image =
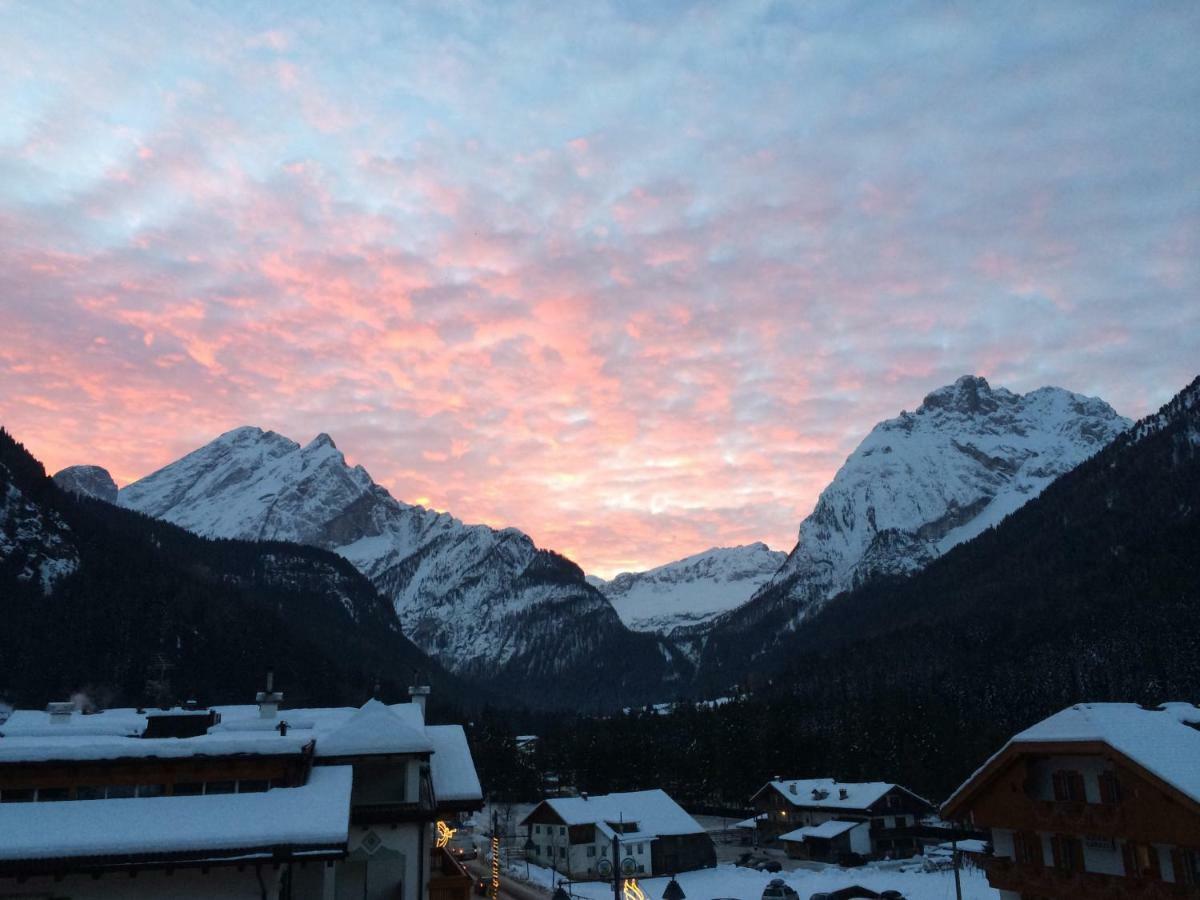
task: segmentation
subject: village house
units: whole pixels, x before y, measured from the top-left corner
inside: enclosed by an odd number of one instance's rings
[[[536,864],[553,869],[572,879],[607,878],[616,864],[627,875],[669,875],[716,865],[715,848],[707,832],[662,790],[643,791],[543,800],[519,823],[526,827],[529,859]],[[618,846],[617,860],[613,858],[614,836]]]
[[[1152,709],[1122,702],[1071,706],[1016,735],[945,802],[942,815],[991,830],[992,853],[976,857],[1003,900],[1116,897],[1163,898],[1200,898],[1200,708],[1188,703],[1171,703]]]
[[[759,845],[780,842],[790,857],[832,862],[852,854],[865,857],[906,857],[917,852],[921,844],[919,821],[934,811],[934,805],[900,785],[882,782],[843,783],[827,779],[771,780],[751,797]]]
[[[54,703],[48,711],[16,710],[0,726],[0,896],[54,898],[247,898],[277,900],[469,900],[472,879],[440,844],[437,822],[482,807],[482,792],[462,727],[426,725],[423,714],[428,688],[411,688],[412,702],[388,705],[373,699],[360,708],[279,709],[282,695],[268,687],[255,705],[161,710],[116,709],[88,715]]]

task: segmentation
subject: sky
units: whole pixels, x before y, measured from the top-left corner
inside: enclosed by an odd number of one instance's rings
[[[240,424],[273,429],[303,443],[323,431],[397,497],[496,526],[516,526],[601,576],[648,567],[708,548],[759,541],[787,550],[820,491],[875,422],[919,405],[924,394],[969,372],[1021,393],[1050,383],[1103,398],[1132,418],[1154,410],[1200,371],[1200,4],[1194,2],[718,3],[646,2],[243,4],[0,2],[0,421],[52,470],[77,462],[104,465],[125,485]]]

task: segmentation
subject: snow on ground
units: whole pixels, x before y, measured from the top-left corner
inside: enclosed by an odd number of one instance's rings
[[[741,900],[760,900],[764,888],[772,879],[781,877],[798,893],[800,900],[808,900],[813,893],[831,891],[857,884],[878,891],[890,889],[900,891],[907,900],[952,900],[955,896],[953,871],[902,871],[870,865],[854,869],[844,869],[832,866],[820,871],[802,869],[787,873],[771,874],[731,865],[721,865],[716,868],[682,873],[676,877],[688,900],[714,900],[718,898],[737,898]],[[963,900],[998,900],[999,894],[989,886],[982,871],[972,868],[960,871]],[[569,886],[572,896],[594,900],[610,900],[612,893],[611,883],[575,882]],[[660,900],[669,878],[639,878],[639,884],[649,900]],[[529,881],[548,888],[553,884],[554,872],[531,865]],[[509,876],[525,881],[525,865],[513,863]]]

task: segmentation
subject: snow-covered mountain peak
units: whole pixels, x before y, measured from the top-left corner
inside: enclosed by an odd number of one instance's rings
[[[970,539],[1040,493],[1051,481],[1103,448],[1131,424],[1102,400],[1046,386],[1023,395],[989,385],[985,378],[969,375],[927,394],[918,410],[878,423],[850,456],[821,495],[811,515],[800,526],[798,544],[774,578],[755,597],[753,603],[791,603],[799,616],[816,604],[877,575],[913,572],[961,542]]]
[[[570,562],[536,547],[528,535],[514,528],[496,530],[484,525],[466,525],[452,516],[396,500],[360,466],[350,466],[329,435],[321,434],[303,446],[282,435],[247,426],[228,433],[119,492],[120,504],[170,521],[206,536],[298,542],[333,550],[350,561],[392,600],[409,637],[452,669],[490,675],[513,660],[540,667],[581,663],[560,652],[556,659],[543,643],[566,643],[584,655],[590,643],[624,630],[607,601],[584,582],[582,572]]]
[[[118,496],[118,488],[110,473],[102,467],[93,465],[74,465],[61,470],[53,476],[54,481],[64,489],[80,495],[94,498],[115,504]]]
[[[786,557],[785,553],[770,550],[762,541],[738,547],[716,547],[643,572],[619,574],[610,581],[590,577],[588,581],[605,594],[625,623],[632,629],[667,634],[678,627],[700,625],[743,603],[776,572]]]

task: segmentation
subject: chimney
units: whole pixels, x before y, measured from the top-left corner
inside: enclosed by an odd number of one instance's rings
[[[848,790],[845,788],[839,788],[839,799],[844,800],[848,799]]]
[[[258,692],[255,697],[259,707],[260,719],[272,719],[276,717],[280,703],[283,698],[283,693],[274,691],[274,676],[273,669],[267,669],[266,690]]]
[[[790,794],[797,794],[797,787],[795,783],[791,783],[788,787]]]
[[[57,702],[50,702],[47,707],[50,723],[57,725],[65,725],[69,724],[74,707],[74,703],[70,701],[61,701]]]
[[[581,792],[581,796],[582,800],[586,802],[588,799],[588,794],[586,791],[582,791],[584,792]]]
[[[420,710],[423,722],[426,715],[426,709],[427,699],[431,692],[431,688],[427,685],[409,686],[408,692],[410,696],[411,702],[416,704]]]
[[[289,726],[286,720],[281,720],[276,727],[276,729],[282,737],[287,735]]]

